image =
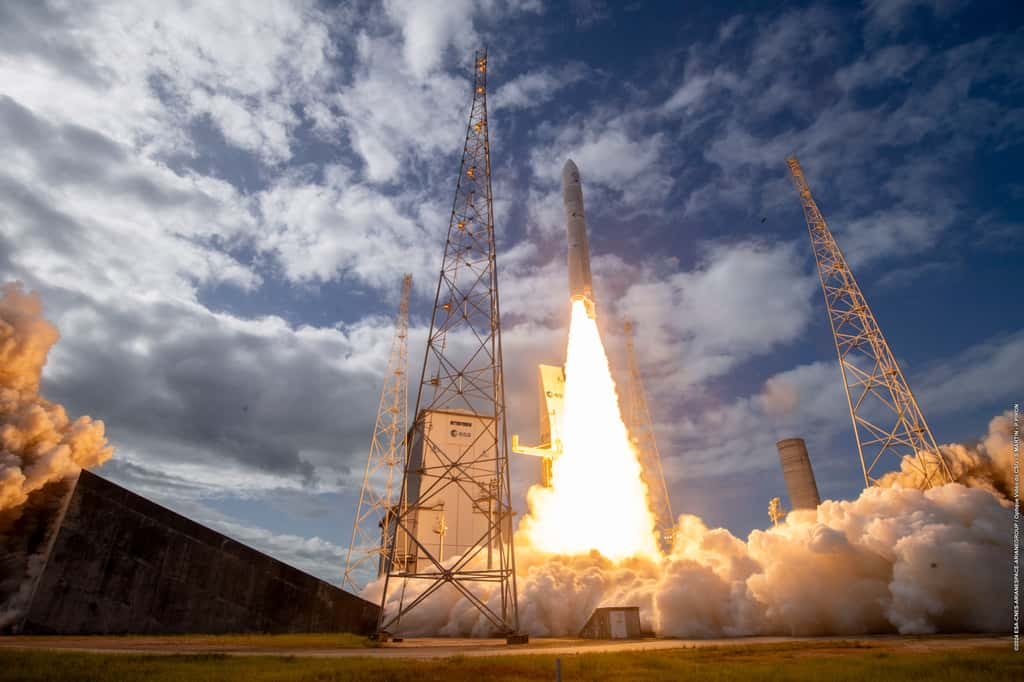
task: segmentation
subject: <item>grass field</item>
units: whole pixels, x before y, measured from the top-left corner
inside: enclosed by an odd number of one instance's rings
[[[1024,657],[1009,649],[966,649],[938,652],[893,651],[859,644],[798,642],[789,644],[713,647],[660,651],[582,654],[561,656],[562,680],[710,680],[715,682],[764,680],[768,681],[809,680],[907,680],[992,681],[1024,679]],[[504,657],[458,657],[427,661],[360,657],[327,659],[289,656],[161,655],[102,654],[43,651],[0,651],[0,681],[80,680],[84,682],[143,680],[154,682],[205,682],[222,681],[267,682],[274,680],[327,681],[369,680],[421,682],[427,680],[494,682],[501,680],[554,680],[555,656],[543,655]]]

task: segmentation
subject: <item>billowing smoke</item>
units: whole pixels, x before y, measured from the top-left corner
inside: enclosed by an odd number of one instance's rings
[[[1008,627],[1007,572],[997,568],[1009,565],[1009,515],[999,500],[988,492],[953,484],[929,490],[871,488],[854,501],[824,501],[817,510],[793,511],[784,523],[765,531],[753,531],[744,544],[723,530],[707,530],[698,518],[681,519],[682,536],[668,560],[655,605],[656,628],[664,635],[689,636],[766,634],[813,635],[897,632],[904,634],[974,631],[1002,631]]]
[[[103,423],[84,416],[71,421],[62,406],[48,401],[39,395],[41,376],[49,351],[60,337],[56,327],[43,318],[39,295],[25,293],[19,283],[10,283],[3,286],[0,298],[0,630],[15,623],[29,602],[36,578],[45,561],[46,552],[55,532],[65,503],[73,488],[73,483],[82,468],[98,465],[111,457],[112,451],[105,438]]]
[[[662,636],[699,637],[759,635],[849,635],[874,633],[1003,632],[1009,628],[1008,596],[1011,528],[1009,502],[998,493],[1004,481],[982,462],[1003,463],[1009,456],[1008,421],[997,416],[987,437],[975,447],[948,445],[945,451],[960,453],[967,485],[953,484],[924,491],[912,487],[870,488],[853,501],[825,501],[815,510],[796,510],[776,527],[753,531],[745,542],[723,529],[710,529],[697,516],[680,516],[674,548],[661,562],[642,559],[613,562],[598,554],[562,556],[537,552],[520,533],[516,545],[521,628],[536,636],[575,635],[598,606],[639,606],[644,626]],[[408,634],[488,635],[491,625],[453,590],[442,592],[403,618],[400,630]],[[379,600],[380,583],[369,586],[367,597]],[[391,589],[388,599],[393,610],[402,591]],[[406,602],[415,596],[416,581],[410,581]],[[488,605],[498,610],[497,595],[492,594]]]
[[[46,400],[39,393],[42,370],[49,351],[60,337],[56,327],[42,317],[42,304],[38,295],[25,293],[18,282],[3,285],[3,294],[0,298],[0,512],[23,505],[30,494],[49,483],[77,474],[81,468],[95,466],[110,458],[113,451],[107,444],[103,423],[84,415],[71,422],[62,406]]]
[[[958,444],[941,445],[940,448],[955,480],[967,486],[986,489],[1009,500],[1012,496],[1013,482],[1012,478],[1013,458],[1011,443],[1013,426],[1011,411],[993,418],[990,422],[987,436],[973,446]],[[922,480],[919,468],[910,463],[909,458],[904,458],[900,471],[888,473],[879,480],[879,484],[885,487],[897,485],[905,487],[919,487]]]

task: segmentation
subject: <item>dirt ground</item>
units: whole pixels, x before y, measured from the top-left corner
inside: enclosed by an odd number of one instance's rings
[[[757,644],[790,643],[805,641],[819,647],[830,642],[845,646],[855,643],[866,650],[898,652],[937,652],[961,649],[992,648],[1011,648],[1010,638],[1005,636],[960,635],[954,636],[789,637],[759,637],[724,639],[650,639],[622,642],[548,638],[535,638],[526,645],[509,646],[497,639],[414,638],[372,647],[332,647],[328,636],[310,645],[275,646],[272,637],[246,636],[244,643],[214,636],[14,636],[0,637],[0,649],[62,650],[92,652],[146,654],[198,654],[211,653],[248,656],[347,657],[377,657],[419,659],[437,659],[455,656],[513,656],[535,654],[557,655],[562,654],[683,649],[713,646],[747,646]]]

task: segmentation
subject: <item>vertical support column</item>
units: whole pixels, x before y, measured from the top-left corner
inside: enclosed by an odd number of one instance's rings
[[[374,578],[384,570],[384,560],[389,550],[388,542],[392,535],[388,532],[396,499],[393,488],[395,470],[404,470],[406,432],[408,427],[408,390],[407,361],[408,311],[412,280],[412,274],[404,274],[401,297],[395,328],[395,332],[380,398],[375,425],[370,447],[343,575],[342,588],[358,593],[368,580]],[[376,566],[376,576],[371,571],[371,564]]]
[[[475,55],[472,104],[433,309],[405,467],[401,498],[392,532],[405,535],[417,557],[415,571],[389,560],[382,597],[378,636],[387,637],[390,629],[398,627],[402,616],[430,599],[440,588],[455,589],[490,621],[496,633],[516,637],[519,629],[514,553],[511,529],[512,514],[501,340],[500,314],[486,99],[487,54],[482,50]],[[416,531],[418,511],[454,497],[486,520],[484,532],[466,543],[461,541],[442,558],[433,543]],[[480,428],[465,446],[453,446],[444,429],[429,429],[428,424],[440,413],[465,416]],[[403,598],[396,604],[389,602],[395,580],[401,581]],[[408,604],[404,598],[406,585],[410,585]]]

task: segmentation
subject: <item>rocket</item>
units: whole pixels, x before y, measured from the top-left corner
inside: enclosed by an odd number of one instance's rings
[[[591,273],[588,240],[579,170],[571,159],[564,164],[562,175],[563,202],[565,207],[567,226],[569,288],[570,302],[582,300],[591,319],[596,317]]]

